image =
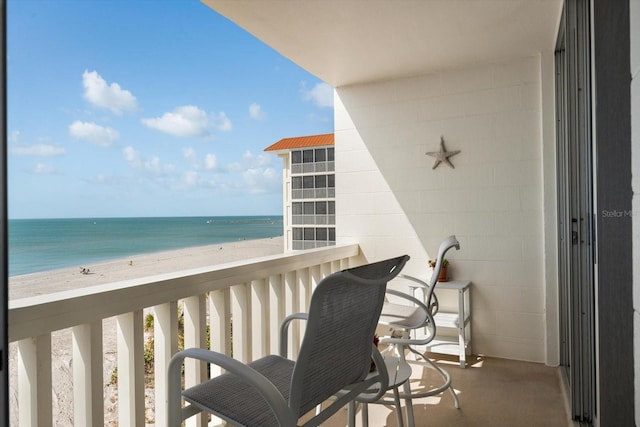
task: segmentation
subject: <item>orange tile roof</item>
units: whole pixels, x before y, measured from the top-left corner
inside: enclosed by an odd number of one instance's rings
[[[287,150],[299,148],[323,146],[334,145],[334,136],[333,132],[328,134],[314,135],[308,136],[285,138],[264,149],[264,151],[272,151]]]

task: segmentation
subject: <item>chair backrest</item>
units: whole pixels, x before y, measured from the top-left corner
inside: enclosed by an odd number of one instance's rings
[[[425,298],[425,302],[428,307],[431,308],[431,304],[435,287],[439,277],[445,255],[450,249],[454,247],[458,250],[460,249],[460,245],[455,235],[451,235],[444,240],[440,244],[436,261],[431,277],[428,283],[429,289]]]
[[[319,283],[314,292],[311,299],[307,324],[304,337],[293,373],[289,403],[289,407],[300,416],[351,384],[361,380],[368,374],[371,358],[372,342],[384,299],[387,282],[401,271],[409,257],[407,255],[341,271],[328,276]]]

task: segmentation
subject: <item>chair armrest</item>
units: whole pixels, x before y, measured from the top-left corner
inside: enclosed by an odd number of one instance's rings
[[[431,313],[426,311],[427,319],[424,326],[429,332],[429,333],[425,338],[421,339],[414,338],[408,337],[409,338],[398,337],[398,338],[391,336],[380,337],[379,342],[381,344],[392,344],[415,345],[425,345],[431,342],[435,336],[436,332],[436,326],[435,321]]]
[[[429,335],[422,339],[393,337],[380,337],[380,344],[425,345],[432,341],[436,331],[436,327],[432,311],[434,308],[437,312],[437,305],[430,310],[422,301],[412,296],[393,289],[387,289],[387,293],[404,299],[414,304],[416,311],[410,314],[417,316],[412,320],[410,315],[405,318],[412,321],[404,324],[389,322],[382,323],[393,327],[402,328],[406,330],[411,329],[416,329],[425,327],[429,331]],[[384,309],[384,305],[383,308],[381,318],[385,316]]]
[[[262,396],[281,422],[285,421],[285,425],[295,425],[297,420],[293,418],[287,402],[275,386],[264,376],[249,366],[230,357],[220,353],[200,348],[190,348],[176,353],[170,361],[168,371],[168,392],[169,426],[180,426],[182,421],[181,410],[181,367],[185,358],[193,358],[217,365],[229,372],[236,375],[254,387],[258,393]]]
[[[400,273],[397,277],[403,279],[413,282],[410,286],[415,287],[417,287],[425,289],[429,289],[429,284],[424,281],[413,276],[408,275]]]
[[[405,299],[411,302],[417,306],[419,308],[427,312],[429,311],[427,305],[423,302],[415,297],[400,291],[398,291],[394,289],[388,289],[387,288],[386,293],[392,295]]]
[[[288,345],[288,328],[290,323],[294,320],[308,320],[308,313],[294,313],[286,317],[282,322],[280,328],[280,356],[287,357]]]
[[[427,301],[430,308],[430,312],[433,317],[438,312],[439,306],[439,302],[437,296],[434,292],[434,288],[427,283],[422,280],[410,275],[403,274],[399,274],[397,277],[413,283],[402,285],[407,287],[412,288],[412,294],[415,289],[420,288],[425,292],[425,298]],[[390,289],[388,288],[387,293]]]

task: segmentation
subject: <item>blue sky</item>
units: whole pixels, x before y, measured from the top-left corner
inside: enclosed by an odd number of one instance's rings
[[[333,132],[333,93],[331,88],[197,0],[7,0],[7,29],[9,218],[254,215],[282,214],[282,163],[277,156],[263,152],[264,148],[284,137]]]

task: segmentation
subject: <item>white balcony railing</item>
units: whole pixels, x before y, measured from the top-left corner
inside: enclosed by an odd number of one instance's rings
[[[170,358],[177,350],[178,328],[178,302],[183,302],[185,347],[204,347],[207,320],[210,327],[212,349],[246,362],[270,353],[278,352],[278,325],[287,314],[306,310],[312,290],[323,277],[335,271],[356,265],[359,247],[353,244],[273,256],[183,271],[10,301],[9,306],[9,340],[17,344],[19,427],[54,425],[52,417],[51,333],[68,327],[72,330],[73,403],[74,426],[104,426],[102,320],[115,316],[117,329],[118,421],[119,426],[145,426],[143,309],[152,309],[154,314],[155,390],[155,426],[166,426],[166,371]],[[185,382],[189,384],[206,379],[206,366],[194,363],[185,366]],[[289,349],[298,348],[302,330],[291,335]],[[199,417],[196,424],[203,425],[204,419]]]

